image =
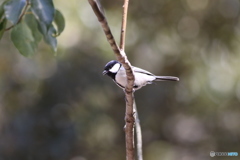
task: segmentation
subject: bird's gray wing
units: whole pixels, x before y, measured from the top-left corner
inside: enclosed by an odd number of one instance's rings
[[[156,78],[153,80],[158,81],[179,81],[179,78],[178,77],[168,76],[157,76],[148,71],[142,69],[137,67],[131,66],[133,67],[133,71],[136,73],[141,73],[146,74],[150,76],[154,76]]]
[[[148,75],[155,76],[155,75],[150,72],[140,68],[133,66],[132,67],[133,71],[137,73],[143,73]]]

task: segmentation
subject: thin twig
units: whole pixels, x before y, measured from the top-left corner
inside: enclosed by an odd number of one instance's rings
[[[26,4],[20,16],[19,17],[19,18],[16,24],[14,24],[11,26],[5,29],[5,31],[7,31],[11,29],[15,26],[20,23],[28,8],[28,7],[30,4],[29,0],[27,0],[26,3]]]
[[[120,43],[120,49],[123,50],[125,49],[125,37],[126,33],[127,19],[128,8],[129,0],[124,0],[123,10],[122,17],[122,24],[121,28]]]
[[[125,53],[124,50],[120,50],[112,34],[109,26],[105,17],[99,8],[97,4],[96,0],[88,0],[94,12],[98,19],[98,20],[101,24],[108,41],[110,44],[116,56],[118,61],[122,64],[126,71],[127,79],[127,85],[125,89],[126,106],[125,123],[126,123],[125,128],[126,149],[126,159],[129,160],[133,160],[135,159],[134,150],[133,139],[134,139],[133,135],[133,131],[134,123],[135,120],[133,116],[133,101],[134,103],[133,87],[135,78],[132,69],[130,62],[129,62]]]
[[[134,106],[135,120],[136,136],[136,142],[137,140],[136,144],[137,148],[136,146],[137,152],[137,160],[143,160],[142,147],[142,137],[141,128],[139,116],[137,109],[136,103],[134,100]]]

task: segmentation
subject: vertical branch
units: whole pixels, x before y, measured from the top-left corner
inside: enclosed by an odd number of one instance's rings
[[[125,38],[126,32],[127,20],[127,16],[128,8],[129,0],[124,0],[123,10],[122,17],[122,24],[121,28],[120,43],[120,49],[123,50],[124,50],[125,46]]]
[[[134,160],[135,158],[134,140],[134,125],[135,119],[133,115],[134,115],[133,106],[135,99],[134,101],[134,97],[131,102],[129,103],[132,105],[126,105],[125,120],[125,133],[126,149],[126,159],[129,160]],[[127,93],[127,90],[125,90],[126,95],[135,97],[134,96],[133,93]],[[128,103],[127,100],[126,98],[126,103]]]
[[[135,115],[135,121],[136,135],[137,157],[138,160],[143,160],[142,149],[142,137],[140,121],[137,110],[137,107],[134,99],[133,106],[133,111]],[[120,49],[124,51],[125,49],[125,45],[127,21],[127,16],[128,10],[129,0],[124,0],[123,10],[122,15],[121,35],[120,36]],[[134,147],[134,138],[132,139],[133,147]],[[134,137],[134,128],[132,128],[133,136]],[[127,114],[127,107],[126,109],[126,116]],[[135,148],[131,148],[131,150],[135,150],[133,149]],[[126,139],[127,137],[127,132],[126,134]],[[131,112],[130,110],[129,112]]]
[[[135,116],[135,120],[136,136],[136,140],[137,156],[137,160],[143,160],[142,147],[142,137],[141,128],[139,116],[137,109],[136,103],[134,100],[134,104],[133,108],[134,107]]]
[[[133,117],[134,111],[134,107],[132,106],[135,104],[135,100],[133,98],[133,100],[131,103],[132,105],[126,105],[125,120],[126,127],[125,130],[126,148],[126,150],[127,160],[133,160],[135,159],[134,144],[134,126],[135,118]],[[129,0],[124,0],[123,10],[122,15],[122,23],[121,27],[120,44],[120,50],[123,51],[125,50],[125,42],[127,21],[127,17]],[[135,97],[134,96],[132,91],[132,93],[128,93],[127,88],[128,90],[128,86],[125,91],[126,94],[132,94],[131,96]]]

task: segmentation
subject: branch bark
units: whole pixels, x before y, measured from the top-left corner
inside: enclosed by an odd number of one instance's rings
[[[143,160],[142,149],[142,137],[140,121],[135,101],[134,99],[133,109],[135,116],[135,121],[136,137],[136,141],[137,159],[139,160]],[[122,15],[122,24],[121,28],[120,43],[120,48],[121,50],[125,50],[125,43],[127,20],[127,16],[128,10],[129,0],[124,0],[123,10]],[[134,127],[133,129],[133,135],[134,133]],[[134,138],[133,140],[133,145],[134,143]]]
[[[129,0],[124,0],[123,10],[122,17],[122,24],[121,28],[120,43],[120,49],[123,50],[124,50],[125,46],[125,37],[126,33],[127,19],[128,8]]]
[[[127,79],[127,85],[125,89],[126,106],[125,123],[125,129],[126,149],[126,159],[129,160],[133,160],[135,159],[134,148],[133,139],[134,141],[133,127],[134,129],[134,122],[135,120],[133,114],[133,106],[134,100],[133,87],[135,78],[132,69],[131,65],[123,49],[120,49],[115,40],[112,34],[109,26],[105,17],[103,13],[98,6],[100,6],[96,0],[88,0],[94,12],[102,26],[104,32],[108,41],[112,48],[116,56],[118,61],[122,64],[126,71]],[[125,39],[125,35],[123,38]]]

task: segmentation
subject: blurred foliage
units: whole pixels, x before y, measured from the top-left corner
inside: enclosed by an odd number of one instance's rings
[[[140,0],[138,1],[130,1],[128,25],[127,30],[126,51],[133,65],[146,69],[158,75],[171,75],[180,77],[180,83],[162,82],[147,86],[135,93],[135,95],[142,126],[144,159],[151,160],[163,159],[168,160],[185,160],[189,159],[200,160],[207,160],[212,159],[209,155],[210,151],[223,152],[240,152],[240,31],[240,0],[221,0],[217,1],[205,0]],[[112,51],[92,10],[87,1],[79,0],[71,0],[67,1],[55,1],[55,5],[63,14],[66,20],[66,27],[59,39],[58,56],[49,55],[50,49],[40,42],[38,53],[30,58],[26,58],[18,54],[10,40],[10,34],[6,32],[1,40],[0,47],[0,160],[7,160],[95,160],[110,159],[119,160],[125,158],[125,143],[123,130],[125,109],[124,94],[109,78],[101,75],[103,66],[110,60],[115,58]],[[117,41],[120,35],[121,13],[122,1],[102,0],[108,20]],[[223,160],[232,160],[239,159],[239,157],[217,157]]]
[[[1,40],[3,33],[12,29],[11,34],[11,40],[20,53],[25,56],[29,56],[33,55],[36,51],[38,44],[42,38],[52,49],[55,53],[57,50],[57,42],[56,37],[64,30],[65,24],[64,18],[60,11],[56,10],[54,7],[52,0],[6,0],[0,3],[0,38]],[[8,27],[7,20],[11,23]]]

